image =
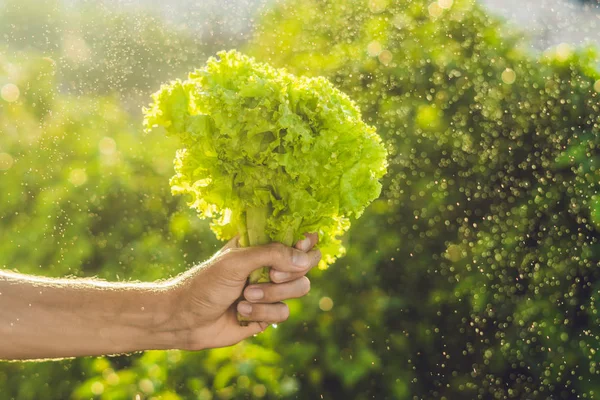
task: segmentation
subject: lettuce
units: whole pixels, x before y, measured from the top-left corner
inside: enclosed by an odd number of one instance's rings
[[[211,218],[211,228],[220,239],[227,240],[239,234],[241,246],[261,245],[275,240],[290,246],[309,232],[318,232],[320,240],[319,247],[323,255],[320,267],[324,268],[345,252],[339,237],[350,227],[350,218],[358,218],[368,204],[380,195],[381,187],[379,180],[386,172],[386,151],[374,128],[364,123],[356,105],[324,78],[298,77],[256,61],[235,51],[217,53],[218,58],[211,57],[204,68],[195,70],[186,81],[177,80],[163,86],[152,96],[153,102],[144,111],[144,124],[146,131],[161,126],[170,135],[179,137],[183,146],[175,155],[175,173],[170,182],[173,194],[190,196],[190,206],[203,218]],[[256,272],[250,279],[251,283],[270,281],[267,268]]]

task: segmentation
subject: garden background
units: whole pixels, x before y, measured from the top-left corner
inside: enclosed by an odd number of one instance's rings
[[[43,276],[94,276],[113,281],[166,279],[209,257],[221,246],[207,227],[168,187],[177,142],[158,133],[142,134],[141,111],[161,82],[186,75],[218,50],[235,48],[298,74],[325,76],[357,102],[367,122],[377,127],[388,148],[390,166],[382,194],[344,238],[349,253],[328,269],[311,271],[312,291],[306,298],[290,301],[291,319],[253,339],[230,348],[199,352],[155,351],[130,355],[33,363],[0,363],[0,399],[278,399],[592,399],[600,397],[600,194],[600,60],[593,44],[575,46],[555,40],[560,24],[535,33],[523,32],[472,0],[318,0],[259,2],[182,2],[170,8],[167,2],[125,2],[117,8],[111,2],[7,0],[0,2],[0,267]],[[591,40],[600,21],[600,11],[593,1],[567,6],[586,16]]]

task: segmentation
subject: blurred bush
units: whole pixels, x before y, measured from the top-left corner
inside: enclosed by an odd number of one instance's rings
[[[165,21],[163,17],[138,8],[111,7],[108,3],[83,1],[70,3],[58,0],[3,0],[0,4],[0,36],[4,39],[2,43],[12,51],[27,51],[52,57],[57,64],[56,82],[61,92],[67,92],[78,95],[87,94],[115,94],[125,101],[129,111],[139,113],[141,104],[147,102],[148,95],[156,90],[158,84],[186,73],[194,67],[203,64],[207,56],[226,46],[236,46],[242,40],[220,27],[218,21],[209,20],[204,22],[204,30],[218,33],[207,38],[207,34],[183,24]],[[211,11],[207,9],[205,19],[211,16]]]
[[[526,53],[516,35],[469,0],[280,1],[264,17],[248,50],[258,58],[300,74],[325,75],[355,100],[389,145],[391,169],[382,199],[372,205],[347,236],[348,255],[326,271],[312,271],[313,291],[306,299],[290,301],[292,319],[252,340],[232,348],[196,353],[173,351],[56,362],[0,364],[0,395],[17,399],[98,398],[226,399],[247,398],[355,399],[466,398],[593,398],[598,391],[599,261],[598,133],[600,128],[600,76],[595,52],[561,45],[537,59]],[[0,265],[27,273],[52,276],[92,275],[111,280],[166,278],[209,256],[219,246],[203,221],[199,221],[167,189],[176,144],[155,133],[141,136],[140,119],[124,110],[133,97],[205,59],[184,59],[194,45],[187,33],[156,25],[158,20],[106,12],[107,20],[84,12],[70,20],[57,4],[10,1],[0,13],[0,30],[15,57],[0,57]],[[85,20],[70,37],[64,21]],[[81,47],[90,63],[67,55]]]

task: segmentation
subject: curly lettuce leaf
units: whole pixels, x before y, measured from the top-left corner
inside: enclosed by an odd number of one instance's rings
[[[153,95],[153,102],[144,112],[145,129],[164,128],[168,134],[179,137],[184,147],[177,152],[175,160],[175,173],[170,182],[173,194],[187,195],[190,199],[189,205],[197,211],[201,218],[211,218],[211,227],[219,238],[227,240],[238,234],[247,246],[269,241],[278,241],[290,245],[303,237],[305,232],[319,232],[322,257],[321,268],[326,266],[345,253],[339,237],[350,227],[350,218],[358,218],[369,204],[380,195],[381,185],[379,181],[386,172],[386,151],[374,128],[364,123],[356,104],[324,78],[298,77],[256,61],[235,51],[217,53],[219,58],[210,58],[205,67],[192,72],[186,81],[172,81]]]

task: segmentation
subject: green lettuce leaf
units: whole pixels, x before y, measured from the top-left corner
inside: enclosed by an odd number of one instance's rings
[[[325,267],[345,252],[339,237],[350,227],[350,218],[358,218],[368,204],[380,195],[382,178],[386,172],[386,151],[374,128],[364,124],[356,104],[324,78],[298,77],[258,62],[235,51],[217,53],[218,58],[210,58],[205,67],[190,74],[186,81],[177,80],[163,86],[153,96],[153,103],[143,111],[146,131],[160,126],[170,135],[179,137],[184,147],[175,154],[175,173],[170,182],[173,194],[188,196],[190,206],[203,218],[210,218],[212,229],[220,239],[227,240],[239,234],[243,245],[255,245],[270,241],[278,241],[290,245],[309,232],[318,232],[320,239],[319,247],[324,255],[320,267]]]

